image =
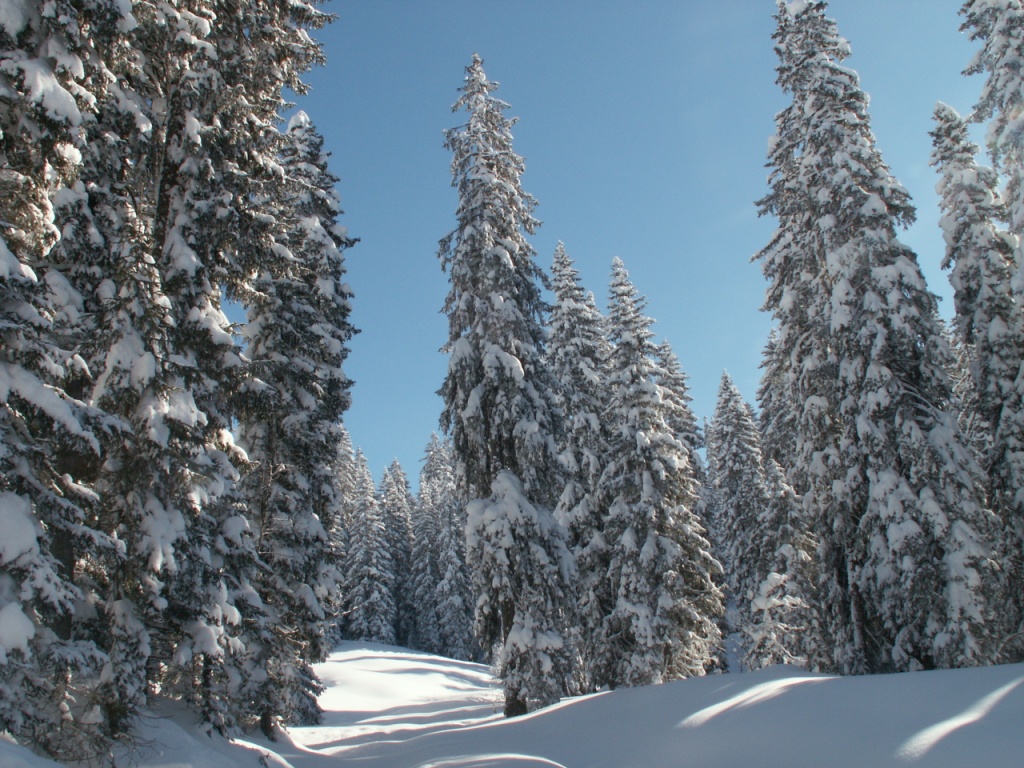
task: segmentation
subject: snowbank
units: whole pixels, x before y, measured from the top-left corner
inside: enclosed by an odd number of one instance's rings
[[[282,741],[270,743],[261,737],[232,743],[200,734],[194,716],[182,707],[165,705],[144,722],[141,737],[146,745],[130,757],[140,768],[257,768],[261,762],[280,768],[328,768],[356,764],[363,768],[673,768],[824,768],[882,768],[889,766],[1016,768],[1024,763],[1024,665],[851,678],[816,675],[785,667],[681,681],[653,687],[618,690],[575,699],[512,721],[501,718],[500,690],[486,667],[382,645],[346,642],[318,671],[327,688],[320,701],[326,713],[321,726],[291,729]],[[0,739],[0,765],[4,768],[54,768],[54,764]]]

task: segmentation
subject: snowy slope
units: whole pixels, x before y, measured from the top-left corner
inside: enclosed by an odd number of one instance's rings
[[[145,745],[131,759],[144,768],[257,768],[261,754],[269,765],[290,768],[513,768],[560,766],[567,768],[845,768],[878,768],[886,766],[1016,768],[1024,764],[1024,665],[839,679],[782,667],[744,675],[721,675],[646,688],[621,690],[570,700],[533,715],[509,721],[501,717],[500,692],[484,667],[380,645],[347,642],[318,671],[328,688],[321,700],[326,713],[322,726],[291,729],[284,740],[271,744],[260,738],[232,744],[200,735],[195,728],[195,717],[175,706],[158,710],[143,724]],[[52,764],[0,740],[1,768],[54,768]]]

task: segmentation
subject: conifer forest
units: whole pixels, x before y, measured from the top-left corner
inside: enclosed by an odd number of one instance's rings
[[[781,663],[844,676],[1024,662],[1024,71],[1024,4],[1019,0],[966,0],[955,18],[976,48],[964,72],[981,76],[976,106],[967,116],[940,102],[930,136],[954,318],[944,322],[914,253],[899,237],[916,212],[876,146],[866,96],[825,0],[776,0],[772,40],[784,108],[775,115],[763,197],[750,203],[777,228],[757,254],[773,329],[764,341],[759,391],[745,394],[723,373],[713,416],[703,421],[692,411],[686,362],[654,334],[644,294],[617,257],[599,291],[583,286],[568,243],[541,255],[532,246],[538,202],[520,185],[525,163],[512,144],[515,121],[477,54],[468,61],[443,141],[458,202],[452,219],[438,222],[438,260],[449,289],[435,300],[448,322],[437,434],[423,436],[424,460],[417,479],[395,460],[378,480],[343,424],[354,386],[342,369],[355,334],[345,252],[356,247],[315,115],[296,110],[310,69],[326,63],[315,33],[334,18],[313,0],[0,0],[0,732],[42,754],[103,765],[114,744],[131,741],[140,714],[156,696],[187,704],[209,733],[234,734],[320,721],[318,664],[344,639],[369,640],[492,665],[504,688],[504,715],[524,715],[570,696]],[[968,131],[985,127],[984,147]]]

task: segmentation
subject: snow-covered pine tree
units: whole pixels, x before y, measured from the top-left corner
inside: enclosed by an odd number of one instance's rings
[[[690,405],[692,398],[689,393],[688,375],[683,371],[680,361],[668,341],[663,341],[655,347],[655,361],[659,369],[657,380],[671,404],[669,425],[676,437],[686,449],[698,484],[704,483],[705,469],[699,450],[705,447],[705,441],[697,419]]]
[[[498,84],[487,80],[480,57],[475,54],[453,110],[467,112],[467,123],[446,133],[445,147],[453,153],[451,172],[459,197],[456,228],[440,241],[439,257],[451,280],[444,309],[449,319],[449,370],[440,392],[445,402],[441,422],[453,439],[458,484],[468,499],[467,556],[478,595],[476,629],[483,646],[498,649],[498,668],[505,687],[507,715],[513,716],[558,700],[569,654],[561,631],[573,565],[564,540],[564,531],[550,513],[557,499],[552,420],[554,382],[545,365],[542,286],[547,282],[526,237],[537,224],[532,212],[536,201],[520,187],[523,161],[512,149],[512,121],[503,115],[508,106],[492,94]]]
[[[357,450],[355,456],[357,479],[357,502],[353,512],[353,528],[350,534],[350,547],[345,565],[345,637],[394,644],[396,608],[393,596],[394,568],[382,514],[368,463],[361,451]]]
[[[414,631],[409,641],[408,646],[440,655],[442,650],[438,625],[438,611],[435,603],[437,587],[440,580],[438,571],[439,549],[439,529],[435,510],[421,503],[420,499],[414,499],[411,511],[411,539],[410,568],[408,586],[411,606],[414,610]]]
[[[433,595],[425,596],[420,609],[428,605],[433,608],[436,618],[438,652],[448,657],[465,660],[476,660],[479,656],[479,649],[473,638],[473,618],[475,602],[471,589],[465,555],[466,505],[456,490],[454,458],[450,443],[434,434],[426,449],[424,464],[420,474],[417,505],[422,516],[433,518],[436,529],[435,550],[437,577]]]
[[[796,477],[807,476],[802,498],[808,514],[814,517],[821,559],[820,594],[835,667],[845,673],[970,665],[991,657],[994,520],[974,482],[979,473],[948,410],[950,386],[945,367],[949,352],[942,338],[934,296],[927,291],[914,254],[897,240],[895,228],[914,218],[908,195],[889,172],[874,144],[865,96],[855,73],[841,64],[850,51],[819,0],[788,3],[779,1],[775,39],[780,62],[777,81],[793,102],[779,114],[769,154],[771,192],[760,203],[761,213],[778,216],[780,229],[760,255],[769,285],[767,306],[778,320],[778,359],[789,360],[788,393],[797,415]]]
[[[51,201],[76,183],[92,112],[112,79],[100,51],[116,36],[127,10],[115,1],[83,4],[58,0],[43,7],[32,0],[13,0],[5,5],[0,33],[0,248],[0,526],[4,532],[0,550],[0,729],[64,759],[95,758],[96,718],[82,716],[89,703],[84,692],[106,661],[101,648],[74,631],[76,605],[91,599],[80,584],[79,560],[114,546],[95,527],[95,495],[88,486],[102,458],[101,433],[118,433],[119,424],[86,407],[69,383],[82,379],[86,366],[73,348],[62,348],[67,326],[77,321],[81,307],[61,270],[53,266],[53,248],[61,233]]]
[[[217,670],[235,645],[239,625],[233,584],[243,583],[244,573],[224,574],[253,560],[234,489],[241,457],[234,448],[225,401],[240,361],[219,304],[217,277],[224,275],[231,216],[209,205],[209,199],[225,200],[226,181],[213,168],[237,167],[238,155],[225,159],[216,120],[228,110],[214,99],[238,90],[225,86],[224,61],[208,52],[230,48],[211,22],[217,12],[198,0],[189,8],[156,7],[143,1],[134,5],[129,44],[118,50],[116,89],[101,103],[98,126],[108,147],[93,147],[72,214],[82,221],[87,207],[107,250],[92,248],[80,236],[63,255],[69,264],[94,263],[75,272],[84,279],[78,289],[98,311],[90,315],[96,327],[88,348],[95,379],[89,397],[132,426],[132,438],[108,444],[106,460],[96,480],[102,526],[125,543],[124,558],[101,566],[104,620],[99,626],[110,648],[111,673],[101,691],[109,729],[122,732],[157,678],[165,690],[202,700],[204,712],[219,728],[231,725],[211,706],[227,673]],[[206,121],[205,145],[198,134]]]
[[[987,76],[971,118],[975,122],[989,121],[986,144],[995,168],[1007,178],[1005,199],[1010,231],[1019,237],[1024,233],[1024,139],[1020,134],[1021,107],[1024,103],[1024,74],[1019,65],[1021,54],[1024,49],[1024,7],[1019,0],[966,0],[960,10],[964,20],[960,28],[967,32],[972,40],[979,41],[981,46],[965,70],[965,75],[982,74]]]
[[[332,465],[331,475],[339,505],[335,523],[327,530],[332,540],[332,548],[340,568],[340,577],[339,594],[335,599],[336,605],[334,614],[330,617],[330,626],[328,632],[328,639],[332,647],[345,636],[344,592],[347,576],[344,566],[348,561],[355,511],[358,505],[359,482],[359,474],[354,447],[349,433],[342,422],[336,426],[338,432],[337,452]]]
[[[593,654],[589,644],[596,638],[604,616],[604,609],[598,597],[605,574],[599,564],[603,562],[602,516],[595,496],[607,439],[601,420],[603,412],[603,369],[608,347],[604,332],[604,322],[591,294],[580,285],[578,270],[560,242],[556,247],[552,268],[554,300],[548,323],[548,363],[557,384],[555,401],[564,422],[558,440],[558,458],[564,478],[562,491],[555,509],[555,517],[565,528],[577,568],[576,609],[574,625],[575,645],[581,657],[580,672],[582,689],[588,689],[588,659]]]
[[[707,488],[707,472],[704,459],[700,451],[706,447],[704,435],[690,405],[692,399],[689,393],[688,375],[683,371],[680,361],[668,341],[663,341],[656,346],[654,359],[659,371],[655,378],[670,406],[667,421],[674,434],[687,450],[694,481],[694,490],[698,498],[693,510],[706,529],[710,531],[710,515],[711,494]],[[718,555],[713,545],[712,552],[717,559]]]
[[[968,345],[959,332],[944,324],[946,338],[951,350],[952,356],[949,373],[952,384],[952,399],[951,410],[956,413],[959,426],[967,444],[980,461],[989,454],[992,438],[991,425],[983,418],[977,386],[971,371],[973,348]]]
[[[554,301],[549,317],[547,353],[548,365],[557,384],[555,402],[563,421],[559,444],[558,460],[566,474],[565,486],[560,496],[556,515],[569,532],[574,546],[584,540],[579,527],[590,528],[595,511],[592,496],[601,467],[601,457],[604,451],[604,437],[600,422],[602,410],[602,368],[607,351],[603,319],[595,304],[592,294],[585,292],[579,281],[579,273],[560,242],[556,247],[552,269]]]
[[[752,669],[778,664],[791,664],[818,671],[832,662],[822,639],[815,585],[817,581],[816,544],[803,516],[799,499],[786,479],[782,469],[772,458],[764,457],[763,462],[767,495],[765,505],[758,519],[758,530],[763,536],[759,547],[761,579],[751,602],[743,631],[747,638],[748,651],[744,661],[746,667]]]
[[[729,588],[731,629],[738,633],[744,667],[757,668],[778,663],[807,664],[806,636],[812,628],[811,603],[808,574],[813,552],[812,540],[801,524],[795,495],[775,461],[764,458],[755,416],[726,372],[722,377],[714,418],[708,428],[708,481],[713,490],[716,550],[724,561]]]
[[[1024,140],[1021,135],[1021,108],[1024,103],[1024,75],[1019,64],[1024,48],[1024,7],[1019,0],[967,0],[959,12],[965,17],[961,28],[982,45],[964,72],[987,76],[971,119],[975,122],[989,121],[986,144],[996,171],[1006,179],[1005,194],[990,201],[979,196],[994,189],[997,179],[992,172],[973,165],[973,146],[947,114],[947,137],[936,149],[935,160],[954,170],[962,165],[969,174],[957,184],[952,180],[943,180],[947,192],[963,185],[960,198],[946,217],[947,259],[956,259],[955,273],[961,271],[960,260],[988,281],[978,287],[970,285],[970,274],[964,274],[967,290],[982,288],[982,295],[960,297],[973,303],[963,311],[981,324],[972,336],[975,348],[972,366],[979,403],[988,419],[994,439],[987,456],[991,502],[1008,532],[1006,587],[1005,637],[1009,644],[1002,658],[1024,658],[1024,442],[1024,385],[1017,368],[1024,353],[1021,324],[1024,290],[1021,271],[1024,257]],[[1007,220],[1009,233],[1002,233],[991,218]],[[996,335],[991,344],[981,335],[988,332]],[[970,225],[950,230],[953,222]],[[1010,269],[1009,284],[1004,282],[1006,268]],[[1010,257],[1011,262],[1005,266],[999,262]],[[945,127],[939,123],[936,133]]]
[[[759,554],[762,531],[758,530],[758,520],[766,506],[767,492],[759,432],[752,412],[727,372],[722,374],[715,411],[707,432],[708,483],[712,486],[715,505],[711,538],[725,570],[729,601],[733,611],[733,629],[740,631],[750,612],[750,604],[762,579]]]
[[[636,292],[620,259],[613,260],[607,328],[612,346],[607,372],[607,401],[603,419],[609,433],[609,444],[598,488],[601,509],[606,511],[603,536],[606,541],[605,614],[595,650],[600,656],[591,660],[593,686],[636,686],[704,673],[720,642],[717,620],[722,611],[722,596],[712,577],[721,569],[710,553],[703,526],[693,510],[698,500],[687,448],[676,438],[672,428],[679,416],[657,380],[662,374],[655,362],[656,352],[650,327],[653,321],[643,315],[645,300]]]
[[[267,670],[251,694],[265,731],[275,722],[317,722],[320,713],[314,697],[320,689],[309,665],[324,660],[334,643],[329,628],[339,609],[337,560],[332,530],[340,525],[342,500],[332,475],[341,446],[340,418],[349,405],[349,381],[341,368],[354,330],[349,322],[351,290],[344,283],[343,249],[353,244],[337,220],[341,212],[334,186],[338,179],[328,171],[323,141],[305,112],[292,116],[280,150],[281,187],[264,211],[277,217],[278,229],[246,293],[247,321],[242,330],[251,379],[247,384],[239,419],[239,439],[254,467],[244,485],[260,559],[264,565],[253,584],[268,615],[254,631],[256,663]]]
[[[378,499],[392,562],[394,577],[392,584],[392,593],[395,606],[395,643],[406,647],[416,640],[416,623],[417,607],[413,599],[411,575],[412,559],[412,512],[414,504],[406,474],[396,458],[385,470],[378,491]]]
[[[757,393],[759,412],[758,422],[762,438],[763,456],[775,460],[788,474],[793,471],[793,458],[795,454],[797,414],[793,406],[791,385],[793,372],[788,357],[781,354],[778,332],[774,327],[770,332],[762,354],[761,368],[763,372]]]
[[[233,447],[231,397],[243,368],[219,305],[224,290],[238,296],[249,273],[238,254],[260,251],[271,225],[263,213],[268,181],[279,170],[277,126],[284,85],[301,93],[299,74],[322,57],[305,30],[328,18],[307,4],[249,1],[227,7],[214,0],[198,0],[170,5],[143,1],[115,6],[132,10],[108,54],[113,74],[106,97],[98,100],[92,134],[103,138],[86,146],[81,183],[55,200],[67,223],[57,263],[68,270],[89,322],[77,329],[94,378],[88,396],[133,427],[130,439],[106,441],[104,462],[96,480],[102,526],[126,542],[125,556],[95,566],[106,620],[95,623],[110,652],[112,673],[100,694],[106,702],[108,727],[117,732],[143,700],[149,682],[159,682],[163,690],[201,700],[205,717],[220,728],[231,724],[212,702],[224,696],[231,676],[245,672],[238,650],[239,615],[259,608],[244,598],[254,558],[235,486],[244,457]]]

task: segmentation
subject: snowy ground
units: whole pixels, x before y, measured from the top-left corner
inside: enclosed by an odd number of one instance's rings
[[[326,712],[322,726],[290,729],[285,740],[270,744],[261,738],[231,743],[198,734],[194,716],[177,707],[160,708],[144,721],[140,751],[118,763],[151,768],[259,768],[261,755],[267,765],[280,768],[534,768],[556,766],[567,768],[876,768],[887,766],[1014,768],[1024,765],[1024,665],[856,678],[833,678],[785,668],[688,680],[655,687],[623,690],[570,700],[535,714],[506,722],[501,716],[500,693],[486,668],[386,646],[347,642],[318,671],[328,688],[320,701]],[[0,739],[0,768],[54,768],[52,764]]]

